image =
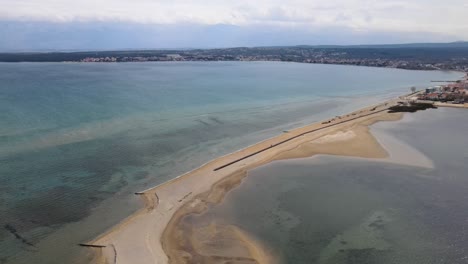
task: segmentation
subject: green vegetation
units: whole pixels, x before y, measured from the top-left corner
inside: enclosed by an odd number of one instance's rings
[[[410,103],[412,104],[404,105],[403,104],[399,105],[390,107],[388,112],[390,113],[403,112],[413,112],[411,113],[421,110],[432,109],[436,109],[437,107],[432,104],[426,103]]]
[[[162,50],[100,51],[78,52],[21,53],[0,53],[0,62],[62,62],[66,61],[77,62],[130,62],[153,61],[281,61],[310,63],[354,65],[426,70],[455,70],[468,71],[468,43],[463,42],[459,43],[437,44],[378,45],[374,46],[302,46],[280,47],[268,47],[208,49]]]

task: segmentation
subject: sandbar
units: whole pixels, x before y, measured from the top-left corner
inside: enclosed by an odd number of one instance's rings
[[[202,230],[185,225],[183,220],[193,214],[201,214],[210,207],[222,201],[226,193],[240,184],[249,170],[275,160],[308,157],[319,154],[337,155],[368,158],[386,158],[389,154],[370,133],[369,125],[382,121],[392,121],[401,119],[403,113],[388,113],[388,108],[398,104],[398,99],[393,99],[381,104],[372,106],[341,116],[292,130],[209,162],[196,169],[158,186],[138,193],[146,205],[133,215],[88,244],[103,246],[96,263],[138,263],[142,264],[167,263],[274,263],[275,256],[263,245],[248,234],[236,227],[220,225],[212,223]]]

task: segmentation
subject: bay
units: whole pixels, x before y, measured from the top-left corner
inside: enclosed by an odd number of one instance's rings
[[[226,154],[295,127],[353,110],[409,91],[410,86],[424,87],[430,85],[430,79],[458,79],[462,74],[454,72],[433,72],[346,66],[267,62],[182,62],[178,63],[0,63],[0,225],[0,260],[6,263],[72,263],[72,259],[87,255],[76,245],[98,235],[136,210],[140,202],[132,193],[166,181],[221,155]]]

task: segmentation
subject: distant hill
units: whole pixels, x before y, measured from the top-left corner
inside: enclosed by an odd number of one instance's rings
[[[299,45],[296,47],[309,48],[365,48],[420,48],[468,48],[468,41],[456,41],[458,42],[442,43],[418,43],[396,44],[388,44],[366,45],[367,44],[359,45]]]
[[[308,45],[273,47],[247,47],[204,49],[154,50],[88,51],[74,52],[15,53],[0,53],[0,62],[123,62],[164,61],[280,61],[329,64],[340,64],[424,70],[447,70],[468,71],[468,42],[453,42],[451,43],[424,43],[402,44],[341,46],[327,45],[314,46]]]

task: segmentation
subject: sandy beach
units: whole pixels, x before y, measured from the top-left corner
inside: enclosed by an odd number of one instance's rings
[[[213,160],[192,171],[170,181],[140,193],[145,205],[142,209],[88,244],[104,246],[94,250],[98,251],[95,263],[135,263],[136,258],[140,263],[274,263],[275,255],[249,235],[233,226],[219,226],[215,224],[206,227],[202,230],[193,228],[183,220],[190,215],[203,212],[212,205],[220,203],[227,192],[240,184],[249,170],[275,160],[308,157],[318,154],[339,155],[367,158],[385,159],[389,154],[370,133],[368,126],[377,122],[398,120],[404,115],[400,113],[388,113],[387,108],[397,104],[397,100],[391,100],[385,103],[359,110],[349,114],[289,131],[241,150]]]

